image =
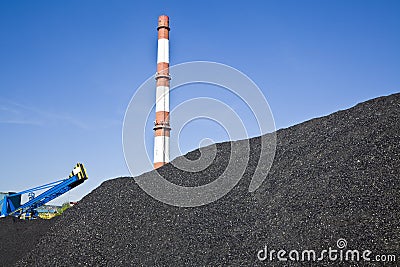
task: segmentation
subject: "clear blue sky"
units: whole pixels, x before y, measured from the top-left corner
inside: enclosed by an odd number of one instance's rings
[[[261,88],[271,107],[277,128],[287,127],[312,118],[322,116],[372,98],[397,92],[400,88],[400,1],[379,0],[293,1],[158,1],[44,0],[40,1],[0,1],[0,106],[1,158],[0,191],[21,190],[66,177],[74,164],[79,161],[86,164],[90,179],[58,202],[77,200],[107,179],[119,176],[129,175],[123,156],[121,136],[125,110],[135,91],[156,69],[157,19],[160,14],[169,14],[171,22],[171,54],[170,61],[172,65],[195,60],[215,61],[229,65],[245,73]],[[199,145],[185,136],[181,141],[184,152]]]

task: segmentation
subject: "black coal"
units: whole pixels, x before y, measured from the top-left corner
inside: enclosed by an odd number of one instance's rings
[[[248,188],[260,156],[260,137],[242,141],[235,144],[250,143],[251,153],[245,173],[235,188],[222,198],[208,205],[192,208],[182,208],[164,204],[147,195],[136,183],[135,179],[145,179],[156,172],[146,173],[134,179],[128,177],[108,180],[80,201],[78,205],[66,211],[34,249],[18,262],[17,266],[76,266],[80,265],[101,266],[228,266],[278,265],[276,253],[273,262],[268,259],[262,262],[257,257],[257,252],[266,246],[271,250],[314,250],[319,252],[330,247],[338,249],[337,240],[343,237],[347,242],[346,249],[371,250],[374,254],[396,254],[398,259],[393,265],[400,263],[400,93],[389,96],[377,98],[360,104],[352,108],[277,131],[277,146],[276,155],[271,169],[260,188],[250,194]],[[179,170],[169,163],[157,171],[173,183],[189,186],[205,184],[217,178],[228,164],[230,153],[240,153],[240,149],[233,150],[232,142],[217,144],[217,156],[207,169],[194,173]],[[314,262],[315,265],[339,265],[325,257],[322,262]],[[200,156],[199,151],[193,151],[184,157],[194,160]],[[352,262],[364,267],[368,262]],[[296,260],[284,264],[299,265]]]
[[[50,227],[55,223],[58,218],[54,218],[53,220],[45,220],[39,219],[32,221],[21,220],[12,216],[0,219],[0,266],[11,266],[17,262],[23,255],[35,248],[38,244],[40,237],[49,231]]]

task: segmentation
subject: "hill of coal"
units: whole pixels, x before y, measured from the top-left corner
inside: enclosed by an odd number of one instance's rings
[[[11,266],[17,262],[22,256],[36,247],[41,236],[45,234],[55,222],[58,218],[51,220],[44,220],[40,219],[32,221],[27,221],[12,217],[0,218],[0,266]]]
[[[16,266],[76,266],[80,265],[97,266],[239,266],[274,265],[278,264],[277,258],[260,261],[256,254],[266,246],[270,250],[314,250],[319,252],[330,247],[338,249],[337,240],[345,239],[347,243],[346,249],[372,251],[371,257],[378,254],[398,254],[396,264],[400,264],[400,149],[400,93],[374,99],[324,117],[311,120],[276,132],[277,142],[276,153],[271,170],[255,173],[266,177],[253,177],[261,152],[260,137],[238,141],[239,149],[229,142],[217,144],[217,153],[211,165],[205,169],[194,173],[177,169],[170,163],[157,170],[161,175],[173,183],[191,186],[205,184],[219,177],[228,164],[231,153],[238,155],[241,145],[249,144],[251,151],[245,172],[236,187],[219,200],[203,206],[188,208],[171,206],[158,201],[146,194],[135,182],[156,175],[156,170],[134,178],[127,177],[108,180],[81,200],[79,204],[68,210],[40,240],[36,247],[18,262]],[[252,178],[266,178],[255,192],[249,192],[248,188]],[[323,261],[313,264],[338,265],[338,261],[333,261],[325,257]],[[201,152],[195,151],[186,154],[187,159],[196,159]],[[364,267],[369,262],[359,262]],[[284,264],[300,264],[295,261]]]

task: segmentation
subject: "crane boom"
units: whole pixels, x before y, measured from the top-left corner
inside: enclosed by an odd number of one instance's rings
[[[4,196],[2,208],[0,214],[2,217],[11,215],[20,217],[24,213],[28,218],[35,217],[37,214],[36,209],[44,205],[50,201],[58,197],[79,185],[88,179],[84,165],[81,163],[77,163],[73,170],[68,178],[26,190],[13,194]],[[29,201],[17,207],[16,208],[10,198],[21,195],[27,193],[30,195]],[[33,192],[40,190],[46,189],[49,188],[49,189],[39,195],[35,197]]]

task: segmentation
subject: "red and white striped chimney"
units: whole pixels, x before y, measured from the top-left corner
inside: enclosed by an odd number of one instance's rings
[[[157,72],[155,77],[156,81],[156,116],[154,130],[155,134],[154,149],[154,169],[158,168],[169,162],[169,140],[170,136],[169,107],[169,90],[170,86],[169,63],[169,18],[165,15],[160,15],[158,21],[158,43],[157,66]]]

